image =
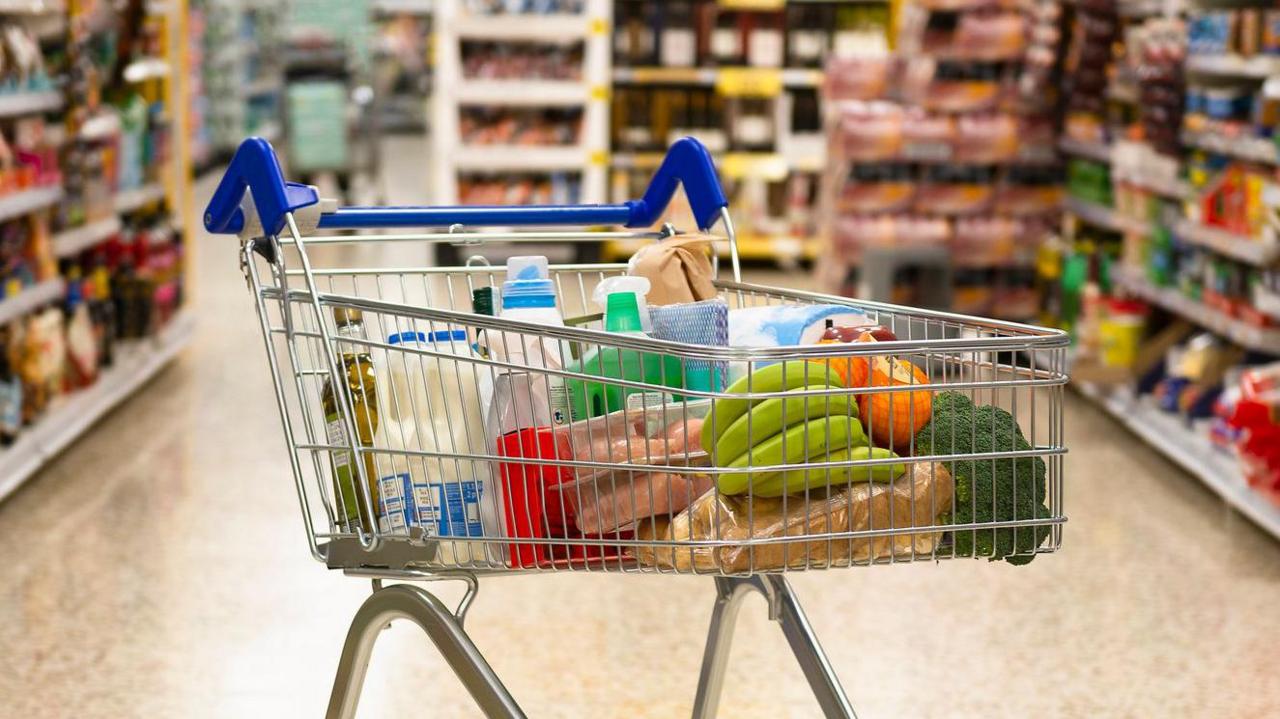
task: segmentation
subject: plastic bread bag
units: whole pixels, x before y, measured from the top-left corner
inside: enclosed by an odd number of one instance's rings
[[[936,517],[951,510],[954,486],[950,473],[941,463],[915,463],[891,483],[861,483],[825,494],[811,491],[807,501],[803,495],[775,498],[723,495],[713,489],[667,523],[641,522],[635,536],[661,543],[787,538],[795,541],[743,545],[675,547],[671,546],[637,547],[632,553],[641,564],[684,571],[747,573],[791,568],[839,566],[905,555],[933,553],[941,540],[942,531],[917,532],[873,537],[803,539],[808,536],[839,534],[880,529],[936,526]]]

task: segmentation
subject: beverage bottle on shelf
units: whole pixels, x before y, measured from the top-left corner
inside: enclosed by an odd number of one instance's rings
[[[378,481],[373,454],[354,455],[350,450],[336,449],[350,445],[341,408],[345,406],[352,410],[356,444],[367,447],[372,446],[379,421],[379,412],[376,375],[374,365],[365,342],[367,337],[362,314],[358,309],[334,308],[333,315],[337,337],[354,341],[350,343],[338,342],[337,366],[345,383],[335,386],[329,377],[325,378],[321,393],[327,441],[336,448],[330,451],[334,489],[336,522],[340,528],[353,532],[357,523],[367,531],[373,531],[373,514],[366,514],[357,484],[360,474],[355,465],[357,455],[361,457],[374,513],[379,505]]]
[[[69,275],[67,285],[67,295],[65,301],[65,314],[66,371],[64,375],[64,387],[69,391],[88,386],[96,380],[98,365],[97,342],[87,303],[84,299],[84,284],[79,275],[79,269],[75,268]]]
[[[820,68],[824,60],[829,42],[828,24],[824,24],[822,18],[823,8],[789,4],[787,8],[787,65],[792,67],[811,68]]]
[[[659,38],[659,57],[661,65],[669,67],[691,67],[697,63],[697,40],[694,24],[694,14],[691,2],[671,2],[661,4],[662,29]]]
[[[726,10],[719,10],[716,15],[714,25],[710,32],[709,46],[712,63],[719,66],[737,66],[745,64],[743,33],[739,23],[739,13]]]
[[[747,64],[754,67],[776,68],[782,66],[784,61],[784,15],[780,12],[761,12],[748,15],[748,26],[746,54]]]
[[[86,294],[97,340],[100,365],[104,367],[110,367],[114,361],[115,341],[117,333],[115,306],[110,295],[111,287],[110,271],[107,267],[103,250],[93,250],[87,282],[90,288]]]

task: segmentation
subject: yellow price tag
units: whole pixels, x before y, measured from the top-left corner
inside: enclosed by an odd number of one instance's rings
[[[603,35],[608,33],[608,22],[602,18],[592,18],[590,22],[589,31],[591,35]]]
[[[718,5],[723,8],[727,9],[759,11],[782,10],[786,4],[785,0],[718,0]]]
[[[786,178],[788,174],[788,166],[785,158],[779,154],[769,153],[727,153],[719,163],[721,172],[727,177],[733,179],[762,179],[768,181],[778,181]]]
[[[590,153],[588,163],[594,166],[603,166],[608,164],[609,156],[607,151],[601,150],[595,150]]]
[[[776,97],[781,94],[783,87],[783,78],[780,70],[767,68],[728,67],[718,70],[714,87],[719,94],[728,97],[750,97],[767,98]]]
[[[610,93],[609,87],[604,85],[595,85],[590,88],[589,95],[591,99],[601,101],[608,100]]]

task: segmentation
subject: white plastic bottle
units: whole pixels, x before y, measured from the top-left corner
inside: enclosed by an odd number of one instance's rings
[[[569,420],[568,399],[562,377],[539,372],[541,368],[559,370],[564,366],[559,342],[533,334],[505,331],[486,333],[487,347],[491,357],[531,371],[500,372],[494,379],[494,394],[487,420],[491,438],[519,429],[566,424]],[[552,326],[564,326],[563,318],[556,306],[555,284],[549,277],[547,258],[543,256],[512,257],[507,264],[507,278],[503,285],[500,318]]]
[[[409,332],[390,336],[388,343],[405,349],[387,353],[388,395],[384,403],[384,446],[398,450],[484,455],[487,447],[479,398],[479,366],[464,330],[429,333]],[[503,537],[502,497],[487,462],[410,456],[398,455],[379,469],[384,509],[381,519],[386,531],[395,531],[401,525],[419,525],[430,535]],[[502,562],[502,543],[483,544],[440,541],[438,560],[446,564],[497,563]],[[418,349],[445,354],[438,356],[415,353]]]

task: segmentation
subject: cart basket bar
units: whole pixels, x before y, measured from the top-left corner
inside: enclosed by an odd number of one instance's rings
[[[713,160],[704,146],[697,139],[684,137],[672,145],[641,198],[616,204],[581,205],[422,207],[343,207],[320,216],[319,229],[368,229],[398,227],[442,227],[457,224],[473,226],[528,225],[585,226],[594,225],[622,225],[633,228],[651,226],[659,220],[678,188],[682,184],[699,228],[705,230],[713,226],[728,203],[718,180]],[[286,214],[320,202],[315,187],[286,181],[271,144],[258,136],[242,141],[210,201],[204,216],[205,229],[214,234],[237,234],[246,226],[241,204],[245,191],[250,191],[264,231],[273,236],[284,230]]]

